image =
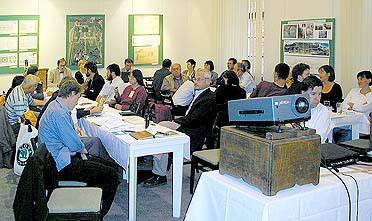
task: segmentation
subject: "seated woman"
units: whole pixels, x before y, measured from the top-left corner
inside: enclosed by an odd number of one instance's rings
[[[341,102],[343,101],[342,96],[343,98],[342,90],[340,85],[334,82],[335,78],[335,73],[333,67],[332,67],[328,65],[323,65],[318,69],[319,77],[323,84],[323,90],[322,88],[321,98],[320,102],[325,105],[326,101],[329,102],[330,106],[332,107],[334,112],[336,112],[336,104],[337,102]]]
[[[372,113],[372,91],[370,87],[372,84],[372,75],[371,71],[362,71],[357,74],[358,86],[358,88],[354,88],[350,91],[342,104],[342,108],[345,109],[352,110],[366,114],[368,116],[371,111]]]
[[[228,123],[228,104],[227,104],[229,100],[244,99],[246,98],[246,91],[239,86],[239,80],[238,76],[233,72],[235,71],[225,71],[222,76],[225,84],[218,87],[215,92],[216,98],[216,103],[218,108],[218,112],[222,112],[219,117],[220,117],[219,122],[220,126],[227,125]]]
[[[114,106],[115,109],[122,110],[130,110],[136,112],[139,105],[144,105],[147,95],[144,85],[142,72],[140,70],[136,69],[132,71],[132,72],[129,76],[129,81],[130,85],[126,87],[121,95],[120,97],[120,95],[117,88],[115,88],[115,97],[116,103]]]

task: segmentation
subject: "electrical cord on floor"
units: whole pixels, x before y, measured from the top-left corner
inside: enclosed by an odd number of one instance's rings
[[[340,176],[339,176],[334,172],[333,172],[331,168],[330,168],[321,161],[321,164],[327,169],[341,181],[345,188],[347,193],[348,199],[348,210],[349,208],[348,215],[348,220],[351,221],[351,199],[349,191],[346,184],[345,183]],[[332,168],[337,172],[338,172],[340,171],[336,168]]]
[[[354,180],[356,187],[357,196],[356,197],[356,221],[358,221],[358,217],[359,201],[359,187],[357,181],[352,175],[344,173],[341,173],[342,175],[350,177]]]

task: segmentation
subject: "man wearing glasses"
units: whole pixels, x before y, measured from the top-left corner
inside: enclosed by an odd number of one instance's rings
[[[185,116],[178,118],[173,121],[165,121],[158,123],[161,125],[186,134],[190,137],[190,152],[193,153],[194,151],[201,150],[207,135],[211,132],[213,122],[214,122],[216,114],[216,105],[215,94],[209,89],[211,82],[211,73],[203,69],[199,68],[196,72],[194,80],[195,95],[187,111]],[[168,154],[158,154],[153,157],[153,171],[152,169],[153,176],[144,183],[145,187],[153,187],[165,184],[167,183],[166,173],[168,161]]]
[[[66,66],[66,60],[63,58],[62,58],[57,61],[57,65],[58,67],[50,71],[48,77],[48,87],[55,87],[59,86],[57,85],[61,80],[63,77],[68,76],[72,76],[72,70],[67,67]]]

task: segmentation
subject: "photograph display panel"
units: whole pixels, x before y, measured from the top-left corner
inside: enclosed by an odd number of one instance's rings
[[[282,27],[281,38],[281,62],[285,62],[292,67],[296,64],[302,62],[310,65],[312,74],[317,74],[317,68],[325,64],[334,66],[334,58],[335,38],[334,34],[335,20],[334,18],[327,18],[325,19],[295,20],[281,22]]]

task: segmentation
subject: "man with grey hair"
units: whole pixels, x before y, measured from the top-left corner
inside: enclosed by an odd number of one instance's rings
[[[34,102],[32,95],[36,89],[40,78],[34,75],[27,75],[24,79],[21,85],[16,86],[9,95],[6,100],[5,106],[7,113],[9,122],[11,126],[16,137],[18,136],[20,125],[18,122],[19,118],[25,113]]]
[[[212,126],[216,116],[216,105],[215,94],[209,89],[211,82],[211,73],[204,69],[198,68],[195,74],[194,81],[195,94],[187,111],[185,116],[178,118],[173,121],[165,121],[158,123],[161,125],[187,134],[190,138],[190,152],[193,153],[194,151],[201,150],[207,135],[211,133]],[[167,183],[166,174],[168,159],[168,154],[161,154],[159,155],[155,155],[153,159],[153,171],[152,169],[153,176],[144,183],[145,187],[153,187]]]
[[[87,183],[88,187],[98,187],[102,189],[102,217],[108,213],[115,196],[117,188],[120,183],[118,168],[114,163],[101,158],[90,155],[74,128],[73,121],[71,117],[71,111],[76,105],[81,95],[81,89],[80,84],[76,81],[67,81],[61,85],[57,99],[49,104],[40,121],[39,134],[39,142],[44,143],[55,160],[59,178],[61,180],[74,180]]]

